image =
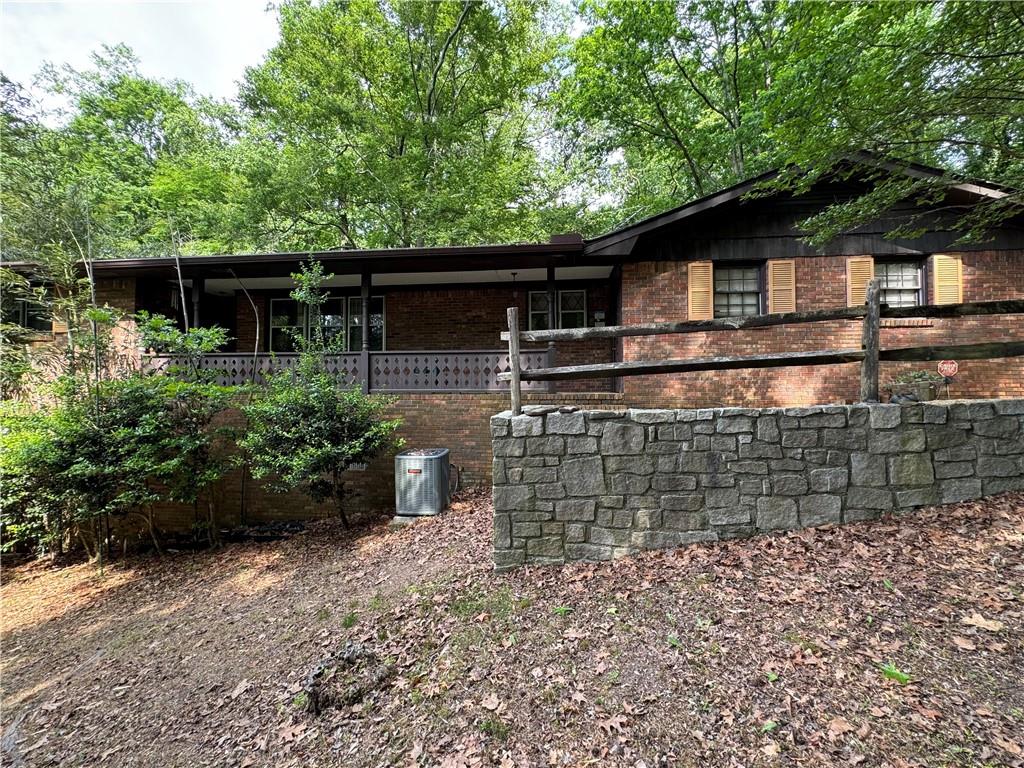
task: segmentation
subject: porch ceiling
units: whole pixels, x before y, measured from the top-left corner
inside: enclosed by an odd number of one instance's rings
[[[514,270],[483,270],[448,272],[416,272],[375,274],[372,281],[373,287],[506,283],[523,283],[542,282],[546,280],[546,268]],[[236,279],[232,277],[206,278],[203,286],[206,293],[226,295],[233,294],[239,287],[239,279],[246,289],[254,290],[291,289],[295,283],[289,276],[267,277],[246,277]],[[613,267],[598,266],[594,267],[561,267],[555,269],[555,277],[558,281],[605,279],[609,277]],[[361,277],[355,274],[340,274],[325,282],[326,287],[359,287]],[[169,280],[173,278],[173,271],[163,273]]]

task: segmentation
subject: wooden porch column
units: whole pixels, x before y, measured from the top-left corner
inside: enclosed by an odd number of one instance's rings
[[[192,281],[192,327],[196,328],[200,327],[200,297],[204,289],[205,283],[205,278],[193,278]]]
[[[547,269],[548,326],[549,329],[553,330],[558,328],[558,319],[557,292],[555,278],[555,268],[550,265]],[[555,367],[556,363],[555,341],[549,341],[547,348],[547,367]],[[550,381],[547,388],[549,392],[555,392],[558,384],[554,381]]]
[[[361,332],[362,336],[361,343],[361,359],[360,364],[363,374],[361,382],[362,391],[364,394],[370,392],[370,367],[369,358],[370,342],[369,338],[370,296],[372,281],[372,274],[365,273],[361,275]]]

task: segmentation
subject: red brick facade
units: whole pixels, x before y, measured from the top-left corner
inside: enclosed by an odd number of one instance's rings
[[[611,381],[572,383],[556,395],[534,393],[526,401],[573,403],[593,408],[626,407],[748,405],[753,406],[790,405],[852,401],[858,396],[858,365],[732,371],[625,378],[621,395],[609,393]],[[455,286],[412,288],[374,288],[375,295],[386,295],[387,331],[388,350],[500,349],[506,306],[518,305],[525,326],[528,321],[528,292],[545,288],[541,285]],[[463,484],[487,484],[490,478],[489,416],[508,407],[507,394],[403,394],[394,411],[405,420],[401,433],[409,447],[450,447],[453,463],[463,469]],[[829,322],[744,331],[623,339],[622,358],[628,360],[778,352],[860,346],[860,322]],[[687,319],[686,261],[629,263],[622,266],[621,287],[611,281],[563,284],[565,288],[587,287],[588,322],[596,311],[605,311],[606,322],[618,322],[611,299],[620,290],[623,324]],[[235,471],[213,494],[219,523],[226,524],[249,522],[331,515],[331,509],[314,504],[299,494],[276,495],[265,491],[260,483]],[[1024,323],[1018,315],[954,320],[913,321],[882,329],[882,347],[1024,338]],[[963,253],[964,302],[1024,297],[1024,250]],[[1024,397],[1024,358],[965,362],[949,394],[954,397]],[[798,311],[846,304],[845,256],[796,258]],[[393,508],[392,457],[387,456],[352,477],[352,488],[362,495],[353,503],[361,509]],[[614,360],[613,342],[559,344],[556,357],[559,365]],[[138,310],[133,279],[100,281],[97,298],[127,312]],[[238,293],[236,319],[237,350],[250,350],[255,339],[255,321],[247,299]],[[188,529],[195,520],[192,508],[170,507],[160,510],[158,524],[167,529]],[[265,339],[268,292],[252,292]],[[900,367],[883,364],[883,382]],[[130,345],[130,322],[117,332]],[[904,367],[933,369],[932,364],[900,364]]]
[[[854,401],[859,395],[858,365],[705,372],[624,379],[624,398],[632,406],[781,406]],[[624,339],[623,360],[648,360],[860,347],[860,322],[826,322],[740,331]],[[686,320],[687,264],[681,262],[644,262],[624,265],[622,281],[623,324],[649,322]],[[882,348],[943,343],[951,344],[1024,338],[1024,322],[1019,315],[905,322],[884,322],[881,337]],[[963,252],[963,301],[979,301],[1024,298],[1024,251]],[[796,258],[796,298],[798,311],[846,305],[845,256]],[[1024,397],[1024,359],[965,361],[949,392],[952,397]],[[882,382],[904,368],[934,369],[934,364],[882,364]]]

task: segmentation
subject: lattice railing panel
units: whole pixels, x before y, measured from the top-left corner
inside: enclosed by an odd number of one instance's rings
[[[370,358],[371,391],[503,391],[508,389],[508,383],[496,380],[498,373],[510,371],[508,351],[413,351],[409,352],[372,352]],[[526,351],[521,353],[522,368],[538,368],[545,366],[545,353],[541,351]],[[523,385],[526,389],[543,389],[543,384],[538,384]]]
[[[449,391],[506,391],[510,384],[497,381],[497,373],[510,371],[508,351],[414,351],[410,352],[370,352],[370,390],[379,392],[396,391],[444,392]],[[278,355],[233,353],[206,355],[201,359],[200,369],[217,372],[216,381],[223,385],[241,385],[253,381],[261,384],[266,373],[293,368],[298,363],[298,356],[293,354]],[[346,387],[362,381],[359,352],[327,356],[328,370],[339,377]],[[546,352],[533,350],[521,352],[522,370],[545,367]],[[148,370],[161,371],[176,363],[172,356],[149,356],[145,359]],[[538,382],[523,382],[524,390],[543,390],[545,385]]]

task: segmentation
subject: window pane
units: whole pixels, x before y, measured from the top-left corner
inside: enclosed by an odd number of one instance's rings
[[[549,330],[548,315],[548,297],[546,292],[531,291],[528,295],[528,326],[529,330]]]
[[[575,311],[583,311],[585,307],[585,293],[582,291],[565,291],[561,293],[561,307],[564,312]]]
[[[271,328],[270,347],[271,351],[278,352],[291,352],[295,351],[295,341],[293,333],[296,329],[281,327]]]
[[[755,315],[760,313],[760,269],[756,267],[715,267],[714,272],[714,317],[726,317],[746,315]]]
[[[561,328],[581,328],[586,327],[586,317],[584,312],[563,312],[561,318]]]
[[[881,288],[880,301],[894,307],[907,306],[916,306],[920,304],[921,270],[921,262],[891,262],[881,261],[876,264],[876,275],[879,279]]]
[[[295,335],[303,333],[303,324],[301,320],[301,310],[297,302],[291,299],[270,299],[271,316],[270,349],[275,352],[295,352]]]
[[[271,299],[271,327],[294,327],[299,325],[299,308],[297,302],[291,299]]]
[[[52,322],[48,310],[44,307],[34,302],[26,302],[26,327],[32,330],[50,332],[52,329]]]
[[[369,338],[369,351],[384,351],[384,331],[385,321],[383,297],[377,296],[370,299],[370,306],[369,321],[370,325]],[[349,302],[349,326],[348,349],[352,352],[362,351],[362,297],[350,297]]]
[[[586,315],[585,310],[586,300],[585,291],[578,290],[559,292],[560,315],[559,319],[560,327],[565,328],[571,328],[586,327]]]

